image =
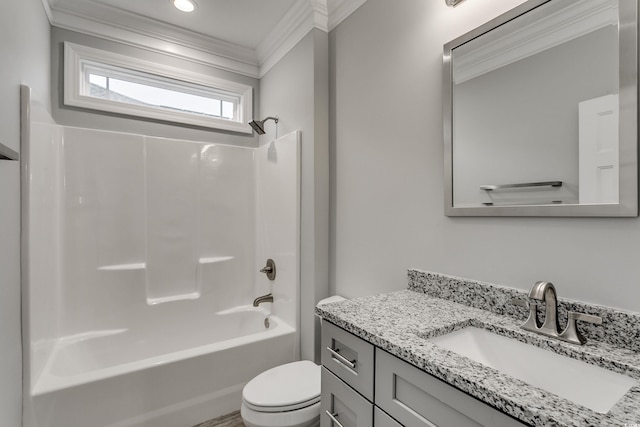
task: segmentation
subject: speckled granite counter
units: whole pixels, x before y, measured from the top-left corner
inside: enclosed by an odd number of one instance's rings
[[[566,307],[603,317],[603,324],[599,330],[590,326],[582,330],[589,340],[585,346],[577,346],[522,330],[520,326],[526,317],[526,309],[509,304],[512,298],[525,298],[525,293],[518,290],[431,273],[409,270],[409,290],[360,298],[316,307],[316,313],[325,319],[384,350],[520,420],[534,426],[617,426],[634,427],[640,425],[640,355],[638,351],[640,328],[640,314],[615,311],[608,308],[559,299],[559,316]],[[639,381],[606,415],[598,413],[430,343],[426,339],[444,334],[468,326],[481,327],[540,347],[625,374]],[[616,329],[615,337],[606,335]],[[485,307],[492,311],[477,308]]]

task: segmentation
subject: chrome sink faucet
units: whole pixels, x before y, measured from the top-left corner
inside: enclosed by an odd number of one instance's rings
[[[568,316],[567,325],[563,331],[560,331],[557,315],[557,294],[554,285],[550,282],[539,281],[534,284],[529,293],[529,316],[527,320],[521,327],[526,330],[562,340],[568,342],[581,345],[586,342],[586,338],[581,334],[577,328],[576,323],[579,320],[597,324],[602,324],[602,318],[596,316],[569,311]],[[537,312],[538,302],[545,302],[545,316],[544,323],[541,324]],[[525,302],[518,300],[515,303],[519,305],[527,306]]]
[[[550,336],[558,336],[559,327],[557,317],[557,295],[554,285],[550,282],[538,281],[533,286],[529,293],[530,303],[530,313],[529,318],[523,326],[524,329]],[[541,326],[537,313],[537,301],[541,301],[545,303],[545,320]]]

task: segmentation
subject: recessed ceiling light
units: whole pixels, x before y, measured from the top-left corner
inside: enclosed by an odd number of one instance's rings
[[[195,9],[196,5],[194,1],[192,0],[172,0],[173,5],[179,10],[183,12],[193,12]]]

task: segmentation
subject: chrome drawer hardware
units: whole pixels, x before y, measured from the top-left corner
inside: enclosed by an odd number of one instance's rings
[[[336,418],[338,414],[337,413],[333,413],[333,414],[327,410],[326,413],[331,420],[333,424],[337,425],[339,427],[344,427],[338,420],[337,418]]]
[[[356,367],[357,360],[353,359],[355,360],[350,361],[341,355],[339,353],[340,349],[333,349],[329,346],[325,348],[332,354],[332,355],[335,359],[344,365],[352,369],[355,369]]]

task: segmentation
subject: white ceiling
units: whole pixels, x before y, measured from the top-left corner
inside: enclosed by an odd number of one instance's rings
[[[171,0],[49,0],[52,9],[62,9],[66,11],[80,11],[84,15],[93,12],[100,17],[104,6],[141,16],[163,23],[252,49],[256,48],[261,41],[274,29],[297,0],[196,0],[197,8],[193,13],[182,13],[173,6]]]

